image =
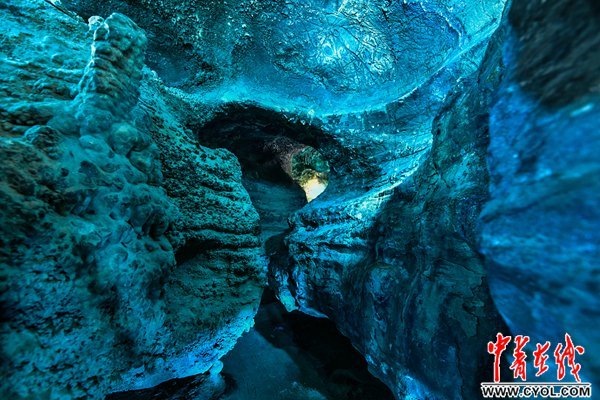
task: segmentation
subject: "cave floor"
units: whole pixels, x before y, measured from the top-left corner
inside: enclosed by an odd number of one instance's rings
[[[345,337],[338,332],[330,320],[314,318],[298,312],[287,312],[282,305],[267,294],[255,318],[255,326],[242,336],[232,351],[223,358],[222,379],[212,380],[209,374],[169,381],[154,388],[110,395],[106,400],[291,400],[394,400],[391,391],[380,381],[369,373],[364,359]]]
[[[255,327],[241,337],[233,350],[222,359],[224,367],[222,372],[226,378],[227,388],[221,400],[322,400],[379,400],[394,399],[389,389],[367,371],[367,364],[346,338],[339,333],[331,321],[313,318],[297,312],[288,313],[278,302],[262,303],[255,320]]]

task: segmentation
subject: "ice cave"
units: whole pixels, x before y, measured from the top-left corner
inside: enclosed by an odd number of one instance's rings
[[[512,398],[549,398],[560,392],[564,398],[595,398],[600,388],[600,1],[588,0],[0,0],[0,311],[0,400],[471,400],[502,397],[500,390],[513,388]]]

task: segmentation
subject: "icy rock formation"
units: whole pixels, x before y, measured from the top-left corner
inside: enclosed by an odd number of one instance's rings
[[[324,195],[293,216],[293,229],[287,238],[288,264],[271,265],[275,282],[286,306],[334,319],[374,366],[374,372],[395,389],[399,398],[478,398],[477,384],[487,377],[475,371],[489,371],[489,359],[482,351],[490,334],[497,330],[532,336],[533,342],[550,340],[556,346],[568,331],[588,352],[581,358],[583,377],[596,383],[600,375],[597,361],[588,355],[597,353],[598,237],[598,116],[598,8],[589,2],[514,2],[482,59],[467,53],[463,58],[477,66],[454,68],[460,75],[460,83],[450,86],[439,83],[454,69],[451,64],[404,99],[379,112],[369,111],[357,117],[362,125],[355,128],[365,138],[372,129],[380,132],[406,124],[411,135],[402,139],[420,151],[390,156],[388,165],[380,158],[388,147],[371,140],[361,149],[352,135],[344,135],[342,147],[353,149],[352,165],[344,169],[345,159],[323,149],[335,172]],[[352,115],[342,115],[321,128],[327,132],[351,132]],[[374,185],[377,190],[360,197],[356,196],[359,186]],[[397,180],[391,171],[399,166],[407,178]],[[426,134],[420,138],[415,133],[431,127],[431,145]],[[378,183],[377,177],[391,178],[392,184]],[[496,304],[508,328],[495,315]],[[557,36],[562,37],[555,47],[547,45]],[[490,278],[492,299],[487,292],[487,273]],[[425,97],[429,91],[443,98]],[[430,126],[426,116],[437,116]]]
[[[188,137],[177,121],[163,87],[144,66],[146,36],[132,21],[120,14],[90,19],[90,30],[77,16],[43,1],[17,1],[0,5],[2,76],[0,83],[2,123],[0,144],[2,177],[0,300],[4,316],[0,336],[2,347],[1,398],[102,398],[107,392],[152,386],[171,378],[204,372],[233,346],[238,336],[251,325],[262,290],[264,275],[258,232],[258,216],[242,186],[239,164],[229,151],[204,149]]]
[[[465,55],[464,62],[451,65],[442,73],[404,99],[381,110],[333,118],[323,124],[323,131],[352,132],[354,124],[362,126],[363,143],[355,136],[347,135],[355,141],[343,144],[350,157],[338,148],[325,146],[322,150],[329,159],[334,173],[325,194],[293,216],[291,233],[286,238],[286,263],[271,263],[272,278],[282,301],[289,308],[333,319],[372,365],[374,373],[391,387],[398,398],[478,398],[479,382],[488,379],[486,365],[488,358],[484,351],[487,339],[505,328],[488,293],[483,258],[476,248],[475,230],[481,205],[487,197],[487,174],[485,162],[487,140],[486,107],[489,91],[481,91],[479,84],[493,86],[494,77],[471,68],[472,58],[481,61],[480,50]],[[399,147],[386,147],[395,141]],[[459,85],[450,84],[460,77]],[[447,91],[439,98],[440,88]]]
[[[128,15],[149,32],[153,56],[151,66],[169,83],[197,93],[213,91],[207,98],[256,101],[271,108],[306,112],[313,108],[316,113],[347,113],[351,108],[361,112],[366,108],[381,107],[418,87],[449,62],[489,36],[498,24],[504,0],[452,1],[379,1],[356,0],[263,1],[237,0],[225,2],[199,1],[144,0],[137,2],[110,0],[99,2],[92,0],[63,0],[64,4],[83,15],[106,15],[116,10]],[[187,74],[180,68],[180,74],[173,72],[172,66],[185,58]]]
[[[591,1],[514,1],[503,30],[498,33],[497,53],[503,64],[503,75],[494,101],[490,108],[490,141],[487,161],[490,174],[490,198],[483,208],[480,230],[480,247],[486,259],[492,293],[496,305],[514,333],[530,335],[533,342],[551,341],[553,346],[564,341],[564,334],[569,332],[576,344],[585,346],[586,354],[579,357],[582,378],[600,385],[600,363],[596,356],[600,351],[600,333],[597,328],[600,317],[600,239],[598,229],[600,225],[600,133],[598,122],[600,118],[600,11],[599,3]]]

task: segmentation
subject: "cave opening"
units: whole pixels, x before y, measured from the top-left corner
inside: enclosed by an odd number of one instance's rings
[[[289,229],[288,217],[324,193],[329,183],[331,171],[330,165],[321,149],[326,141],[326,135],[318,128],[302,121],[294,121],[277,112],[250,105],[233,105],[214,116],[210,121],[199,126],[189,126],[195,134],[200,144],[212,148],[224,148],[232,152],[240,162],[243,178],[243,183],[260,217],[262,242],[267,246]]]
[[[225,400],[277,398],[288,399],[337,399],[385,400],[394,398],[390,389],[370,373],[365,359],[338,330],[332,321],[313,317],[297,311],[288,312],[270,289],[266,288],[255,321],[255,326],[240,338],[234,349],[222,359],[225,382],[221,399]],[[215,115],[210,121],[198,126],[188,125],[201,145],[212,148],[224,148],[232,152],[240,162],[243,183],[260,217],[262,243],[271,264],[288,262],[285,238],[291,229],[288,220],[291,215],[325,193],[333,170],[325,155],[332,144],[327,142],[327,135],[317,127],[302,121],[290,120],[280,113],[248,105],[234,105]]]
[[[288,312],[270,288],[266,288],[252,328],[240,337],[234,348],[209,372],[192,377],[172,380],[150,389],[112,394],[107,400],[165,398],[187,398],[192,395],[200,399],[241,400],[277,399],[292,400],[394,400],[391,390],[370,372],[366,360],[330,320],[311,316],[298,311]],[[324,194],[330,178],[331,168],[324,151],[326,136],[318,128],[289,120],[277,113],[250,106],[237,106],[224,111],[200,126],[188,126],[195,134],[200,144],[212,148],[224,148],[232,152],[239,160],[242,171],[242,182],[260,216],[262,244],[271,264],[288,262],[285,238],[291,229],[288,220],[289,216]],[[179,255],[180,260],[193,256],[197,244],[190,244]]]

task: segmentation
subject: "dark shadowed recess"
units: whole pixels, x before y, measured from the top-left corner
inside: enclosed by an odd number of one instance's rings
[[[219,147],[228,149],[238,156],[242,165],[252,156],[250,149],[261,149],[265,141],[278,137],[286,137],[306,145],[319,149],[332,143],[327,136],[319,127],[285,115],[276,111],[267,109],[251,104],[243,104],[235,103],[226,106],[205,124],[197,126],[192,125],[188,126],[197,134],[200,144],[213,148]]]
[[[520,46],[517,56],[517,79],[524,89],[547,106],[559,106],[568,104],[590,93],[600,91],[600,43],[600,2],[596,0],[582,0],[560,1],[533,0],[514,2],[511,8],[509,17],[518,37]]]
[[[222,359],[224,366],[220,377],[212,376],[208,373],[191,377],[168,381],[154,388],[108,395],[106,400],[156,400],[160,399],[177,400],[277,400],[308,400],[313,399],[336,400],[393,400],[394,396],[386,386],[368,372],[367,363],[346,337],[342,336],[330,320],[311,317],[298,312],[288,313],[276,300],[273,294],[267,291],[255,320],[256,326],[242,336],[233,350]]]
[[[153,388],[140,390],[123,392],[111,394],[106,397],[106,400],[219,400],[225,391],[225,384],[221,381],[216,381],[212,379],[209,373],[178,379],[174,379],[161,384]]]
[[[256,324],[252,331],[242,336],[234,350],[223,358],[224,366],[223,373],[228,383],[223,400],[308,400],[313,399],[342,400],[394,400],[392,392],[380,381],[370,374],[363,356],[353,347],[348,339],[339,333],[333,322],[327,319],[314,318],[299,312],[287,312],[270,291],[267,291],[255,320]],[[275,365],[268,364],[275,361]]]
[[[188,127],[195,133],[200,144],[212,148],[224,148],[234,153],[240,162],[243,174],[243,183],[251,198],[261,218],[262,238],[264,243],[288,230],[287,220],[290,214],[298,210],[307,204],[306,194],[285,169],[283,160],[287,157],[282,152],[288,151],[290,146],[309,146],[318,150],[325,146],[331,146],[327,135],[317,127],[294,120],[274,111],[246,104],[234,104],[226,107],[207,123],[199,126],[189,125]],[[288,148],[272,144],[287,141]]]

